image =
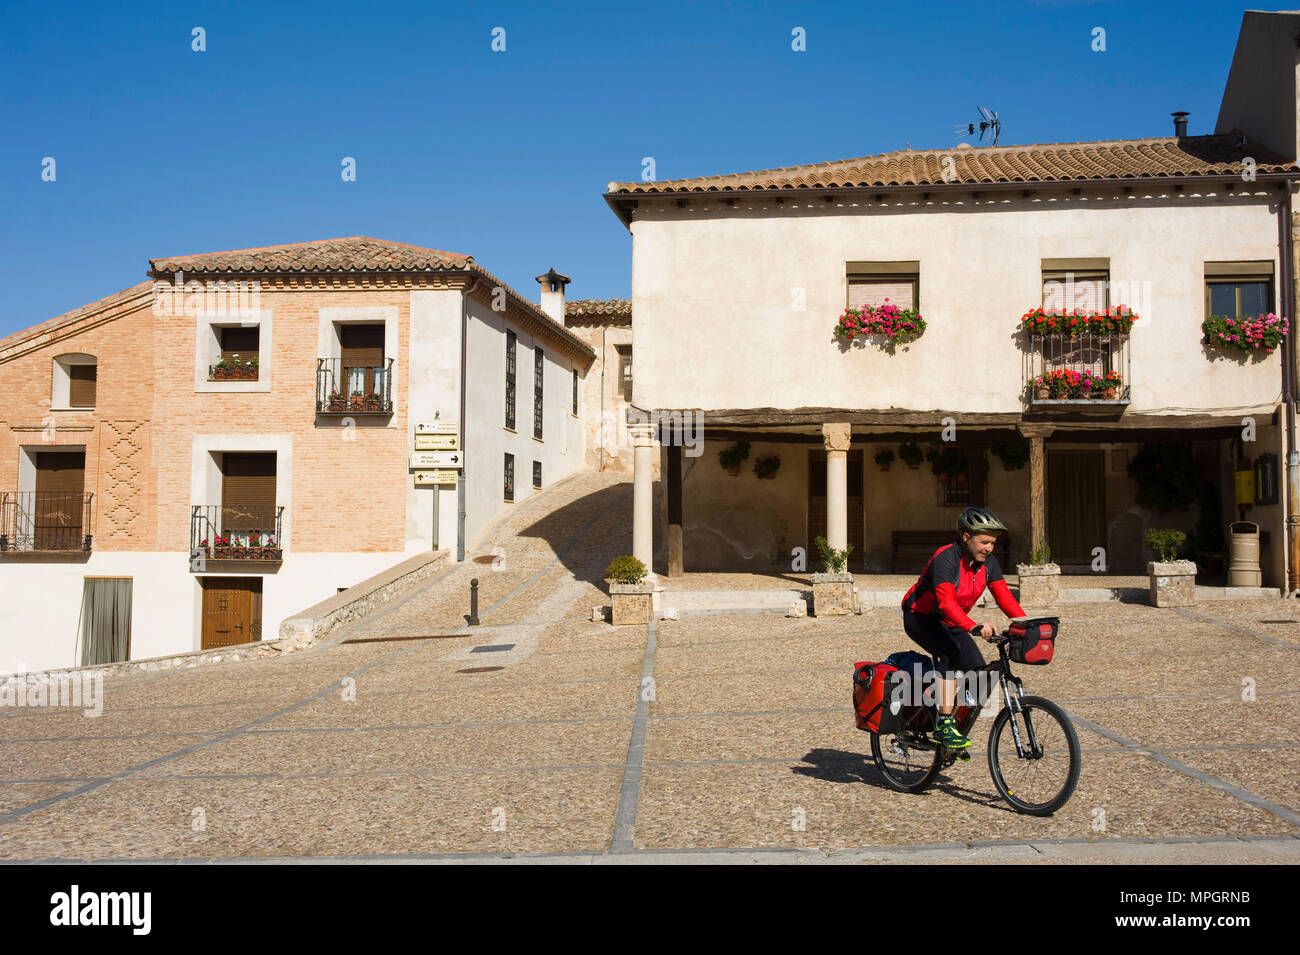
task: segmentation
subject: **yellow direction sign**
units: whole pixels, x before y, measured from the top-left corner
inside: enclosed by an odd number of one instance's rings
[[[419,451],[450,450],[457,450],[459,446],[458,435],[454,434],[415,434],[414,439],[414,450]]]
[[[453,485],[457,483],[457,470],[439,469],[437,470],[422,470],[414,472],[415,486],[432,485]]]

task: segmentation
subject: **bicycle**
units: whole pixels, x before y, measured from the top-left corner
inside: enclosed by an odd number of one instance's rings
[[[993,641],[999,648],[999,660],[988,663],[978,672],[997,672],[1002,704],[989,732],[988,759],[992,779],[1002,797],[1018,812],[1038,816],[1050,815],[1063,806],[1073,794],[1080,775],[1080,748],[1076,732],[1066,713],[1049,699],[1024,695],[1022,681],[1011,672],[1007,645],[1012,635],[1004,629]],[[900,724],[895,731],[883,734],[871,730],[871,752],[876,765],[891,788],[908,793],[920,792],[930,785],[942,771],[957,761],[959,752],[928,737],[935,727],[935,708],[928,705],[903,705],[899,711]],[[968,703],[955,707],[953,717],[963,735],[969,735],[984,706],[963,688]],[[1014,789],[1008,783],[1008,775],[1013,776]],[[1004,747],[1004,735],[1012,744]]]

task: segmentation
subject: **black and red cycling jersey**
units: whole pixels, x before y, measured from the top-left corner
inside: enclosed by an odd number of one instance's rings
[[[930,558],[920,576],[904,597],[902,608],[937,617],[946,625],[969,632],[977,624],[967,614],[988,586],[1000,609],[1009,617],[1021,617],[1026,615],[1008,588],[996,558],[990,553],[982,564],[962,558],[962,545],[955,541],[939,548]]]

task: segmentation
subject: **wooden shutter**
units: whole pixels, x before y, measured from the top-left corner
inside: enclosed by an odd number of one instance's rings
[[[274,454],[258,453],[251,454],[225,453],[223,464],[222,502],[223,508],[222,531],[259,530],[265,532],[274,532],[274,523],[276,492],[276,458]]]
[[[258,357],[260,342],[260,328],[256,326],[250,327],[232,327],[220,329],[221,341],[221,358],[228,360],[237,357],[241,361],[247,361],[251,358]]]
[[[894,277],[887,279],[849,278],[849,307],[857,309],[866,305],[877,306],[891,304],[903,309],[915,309],[914,280],[906,277]]]
[[[1050,309],[1081,309],[1087,312],[1102,312],[1108,307],[1107,294],[1108,273],[1091,272],[1087,273],[1043,272],[1043,307]]]
[[[375,370],[384,367],[384,325],[344,325],[341,329],[341,350],[342,364],[345,370],[343,378],[349,392],[360,389],[365,395],[377,390]],[[349,375],[348,369],[359,369]]]
[[[81,548],[83,531],[85,451],[72,452],[36,452],[35,499],[33,510],[34,546],[36,550],[68,550]]]
[[[69,407],[95,407],[96,397],[97,365],[71,365],[69,369]]]

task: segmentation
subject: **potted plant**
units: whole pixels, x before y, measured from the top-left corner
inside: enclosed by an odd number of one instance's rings
[[[748,458],[750,445],[748,441],[740,441],[731,447],[722,449],[718,453],[721,464],[732,476],[738,475],[741,462]]]
[[[349,405],[351,410],[361,411],[364,406],[364,396],[361,391],[357,390],[351,392],[349,398]]]
[[[1101,381],[1102,393],[1103,400],[1114,400],[1118,397],[1119,391],[1122,386],[1122,376],[1116,371],[1110,370]]]
[[[367,393],[364,397],[364,410],[371,412],[379,412],[382,408],[380,395],[374,391]]]
[[[1016,568],[1019,579],[1019,592],[1018,601],[1022,607],[1054,607],[1059,601],[1059,591],[1060,567],[1051,561],[1050,548],[1045,541],[1032,550],[1026,563],[1017,564]]]
[[[1149,602],[1156,607],[1192,606],[1195,602],[1195,583],[1196,565],[1192,560],[1179,559],[1179,555],[1186,542],[1186,534],[1179,530],[1167,528],[1151,528],[1144,537],[1143,545],[1156,553],[1157,560],[1147,563],[1149,582]]]
[[[213,559],[228,559],[231,555],[230,535],[226,534],[215,536],[213,543],[208,555]]]
[[[1029,458],[1030,451],[1028,442],[1024,439],[1014,441],[995,444],[990,449],[992,453],[1003,461],[1005,470],[1010,471],[1023,469]]]
[[[779,470],[781,461],[779,455],[773,455],[773,456],[757,458],[755,462],[754,471],[758,479],[769,479],[774,478],[775,474]]]
[[[653,618],[653,600],[655,581],[642,561],[630,555],[621,555],[613,559],[606,569],[606,579],[611,599],[611,624],[616,625],[649,624]]]
[[[330,412],[343,412],[347,410],[347,397],[337,389],[333,389],[329,397],[328,408]]]
[[[899,454],[901,458],[907,465],[909,469],[917,469],[924,458],[924,455],[919,446],[913,442],[905,442],[900,445]]]
[[[890,465],[894,459],[895,455],[892,449],[887,448],[879,451],[874,455],[874,460],[880,467],[881,471],[890,471]]]
[[[927,451],[925,458],[931,464],[932,474],[943,479],[955,479],[966,475],[969,469],[969,463],[966,455],[954,446],[949,445],[940,452],[932,448]]]
[[[1036,400],[1047,400],[1050,396],[1050,387],[1048,382],[1043,376],[1037,376],[1031,386]]]
[[[813,614],[818,617],[854,613],[853,575],[847,571],[847,559],[853,548],[852,544],[843,550],[832,549],[825,537],[818,536],[814,541],[823,565],[823,572],[812,574],[813,590]]]

